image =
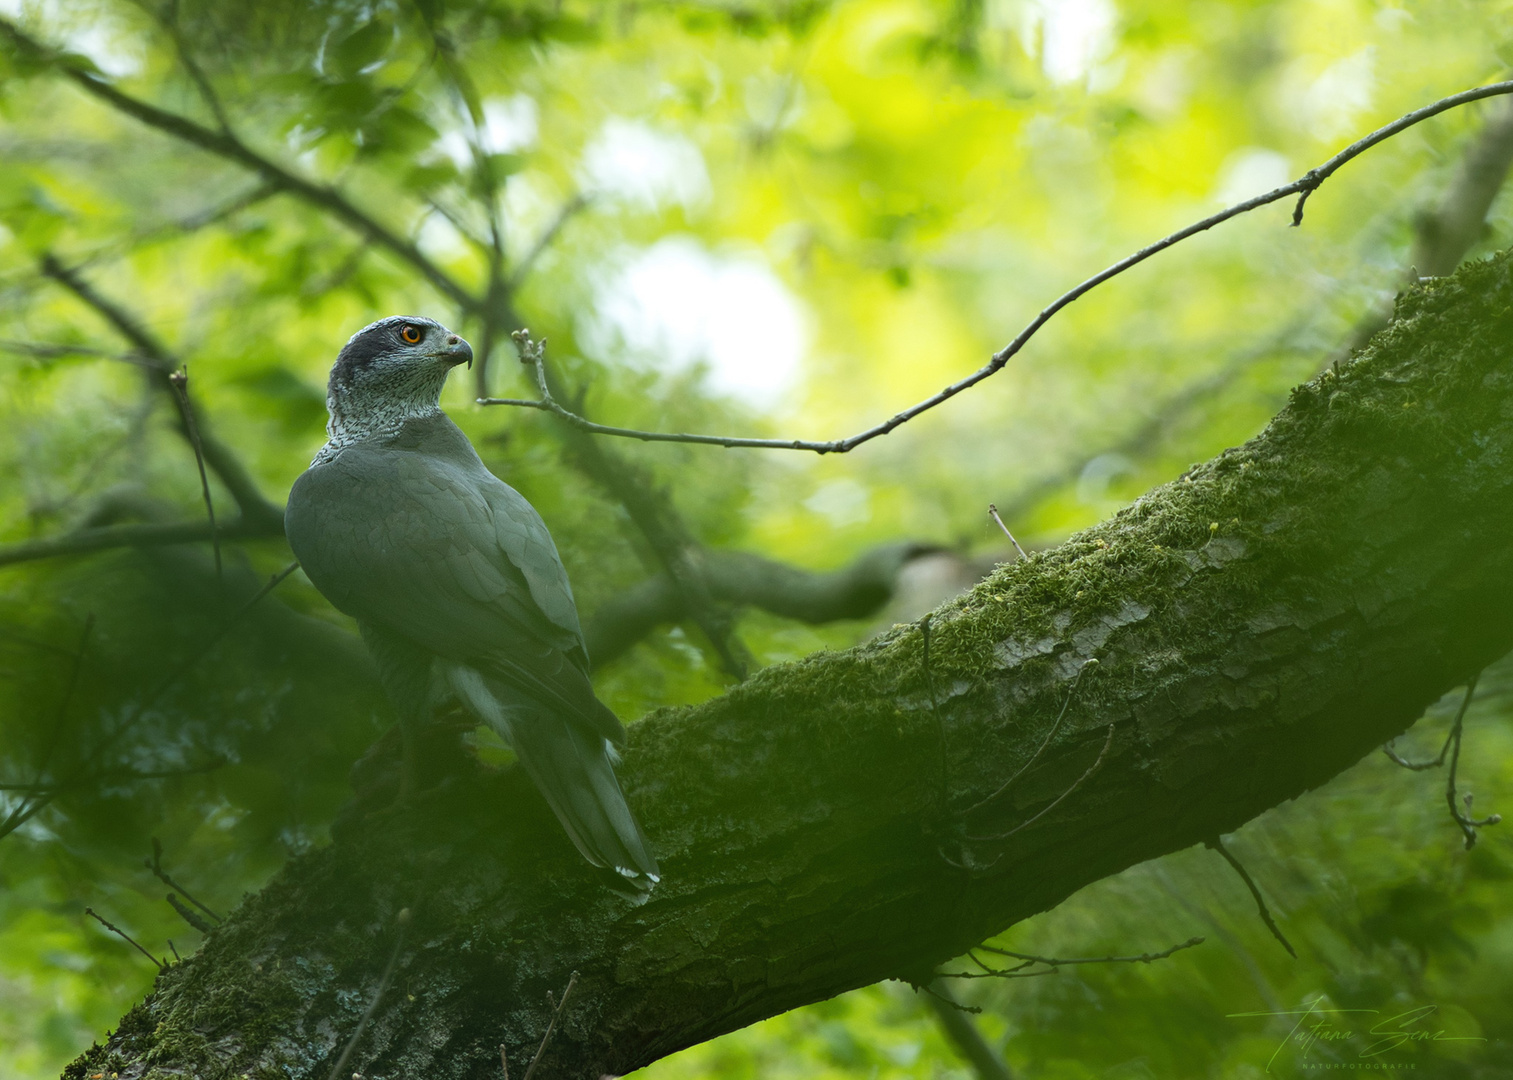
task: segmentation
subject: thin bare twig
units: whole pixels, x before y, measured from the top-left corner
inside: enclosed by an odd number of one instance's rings
[[[1439,755],[1434,759],[1422,762],[1410,762],[1399,755],[1392,749],[1393,739],[1382,747],[1383,753],[1396,764],[1411,771],[1422,771],[1442,765],[1453,742],[1457,740],[1465,714],[1474,694],[1480,675],[1479,671],[1469,682]]]
[[[183,894],[185,898],[218,923],[223,921],[222,917],[197,899],[171,877],[161,866],[162,845],[157,837],[151,838],[153,854],[151,860],[144,860],[144,867],[165,884]]]
[[[1039,812],[1007,832],[991,836],[967,836],[968,841],[995,841],[1008,839],[1036,822],[1054,809],[1100,769],[1111,746],[1116,726],[1110,722],[1105,741],[1098,756],[1089,768],[1051,803]]]
[[[1013,1076],[999,1051],[986,1040],[969,1014],[982,1012],[979,1007],[964,1005],[957,1001],[942,978],[938,976],[929,983],[916,988],[924,992],[923,1002],[934,1014],[941,1028],[957,1050],[975,1069],[978,1080],[1013,1080]]]
[[[547,1028],[522,1080],[531,1080],[555,1031],[578,978],[578,972],[573,971],[561,997],[556,1003]],[[551,1002],[552,996],[548,990],[548,1001]]]
[[[1297,953],[1274,920],[1258,887],[1243,865],[1224,845],[1220,837],[1216,835],[1205,844],[1220,854],[1240,876],[1249,890],[1257,905],[1259,915],[1272,934],[1291,956],[1297,959]]]
[[[990,517],[1000,528],[1008,538],[1014,548],[1018,553],[1021,560],[1028,557],[999,514],[995,504],[990,503],[988,508]]]
[[[1493,814],[1481,820],[1472,818],[1469,813],[1474,798],[1469,792],[1464,796],[1465,814],[1457,807],[1457,775],[1465,712],[1480,676],[1479,671],[1469,682],[1467,692],[1452,728],[1451,737],[1453,745],[1446,789],[1446,798],[1451,816],[1463,833],[1465,850],[1471,850],[1477,841],[1476,829],[1501,823],[1501,815]]]
[[[1205,938],[1196,936],[1161,952],[1127,956],[1111,956],[1091,958],[1050,958],[1014,952],[987,945],[976,947],[992,953],[1021,961],[1012,967],[999,969],[985,963],[975,956],[975,950],[969,952],[969,958],[984,970],[980,972],[943,972],[939,977],[964,979],[987,978],[1025,978],[1054,973],[1057,968],[1070,965],[1116,963],[1150,963],[1168,958],[1178,952],[1205,943]],[[1035,965],[1043,965],[1041,970],[1026,970]]]
[[[209,933],[213,928],[212,924],[208,922],[191,908],[183,903],[175,893],[167,893],[166,902],[193,928],[202,933]]]
[[[136,941],[119,928],[101,916],[90,907],[85,907],[85,914],[97,920],[108,930],[129,943],[155,964],[161,972],[166,965]]]
[[[1125,257],[1061,295],[1039,313],[1007,346],[997,352],[978,370],[886,420],[847,438],[829,441],[747,438],[696,434],[651,432],[594,423],[569,412],[544,393],[538,400],[478,398],[479,405],[509,405],[547,410],[587,432],[655,442],[676,442],[729,447],[803,450],[820,454],[845,453],[896,428],[999,372],[1055,314],[1103,283],[1180,242],[1257,208],[1298,195],[1291,224],[1300,225],[1306,198],[1341,167],[1370,148],[1412,126],[1452,108],[1489,97],[1513,93],[1513,79],[1464,91],[1412,112],[1356,141],[1299,179],[1228,208],[1173,233]]]
[[[1001,796],[1031,767],[1039,760],[1058,730],[1085,673],[1091,668],[1095,668],[1099,663],[1096,658],[1090,658],[1082,664],[1068,689],[1063,705],[1051,727],[1033,756],[993,792],[964,811],[963,815],[972,813]]]
[[[398,914],[396,920],[398,929],[395,943],[380,980],[357,1026],[331,1070],[327,1080],[336,1080],[341,1075],[383,995],[389,986],[401,952],[411,918],[410,908],[403,908]]]
[[[187,393],[187,365],[168,374],[168,381],[174,392],[184,427],[195,455],[211,537],[217,581],[223,581],[220,541],[205,462],[202,440]]]

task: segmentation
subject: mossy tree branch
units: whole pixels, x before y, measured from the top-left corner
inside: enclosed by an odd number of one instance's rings
[[[153,994],[65,1075],[325,1077],[379,986],[405,908],[414,916],[392,981],[349,1061],[363,1076],[452,1078],[494,1076],[501,1042],[516,1061],[535,1051],[549,1018],[544,996],[579,971],[578,988],[542,1066],[553,1077],[614,1075],[766,1016],[890,976],[928,982],[936,964],[1110,873],[1232,830],[1266,809],[1323,783],[1414,722],[1426,705],[1513,645],[1513,265],[1504,257],[1414,290],[1363,355],[1304,386],[1262,435],[1150,493],[1112,520],[998,572],[967,596],[933,614],[928,671],[920,627],[903,627],[856,649],[768,669],[703,707],[659,711],[634,727],[622,777],[666,873],[662,885],[640,907],[609,888],[578,858],[525,778],[473,769],[402,811],[360,824],[329,847],[298,859],[208,936],[200,953],[160,975]],[[1033,756],[1036,761],[1007,791],[994,795]]]

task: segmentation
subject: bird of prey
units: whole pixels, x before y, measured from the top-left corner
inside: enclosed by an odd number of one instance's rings
[[[588,658],[571,588],[558,551],[541,517],[522,495],[487,471],[465,434],[439,409],[439,395],[450,369],[473,359],[470,344],[432,319],[402,315],[374,322],[351,337],[334,362],[328,385],[329,440],[292,488],[285,517],[287,538],[309,579],[339,609],[355,618],[399,718],[405,751],[401,797],[413,785],[415,733],[439,705],[455,700],[509,743],[583,856],[593,865],[611,868],[642,890],[658,881],[658,868],[612,770],[625,734],[617,717],[596,698],[588,677]]]

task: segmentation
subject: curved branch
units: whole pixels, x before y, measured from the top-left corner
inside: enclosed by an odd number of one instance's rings
[[[889,432],[997,373],[1062,309],[1103,283],[1180,242],[1254,209],[1298,195],[1292,225],[1300,225],[1306,198],[1341,167],[1370,148],[1431,117],[1455,107],[1490,97],[1513,93],[1513,79],[1464,91],[1414,111],[1362,138],[1295,181],[1235,205],[1173,233],[1109,266],[1061,295],[1039,313],[1017,336],[978,370],[875,426],[843,439],[827,441],[753,438],[697,434],[652,432],[595,423],[562,407],[550,395],[538,376],[539,400],[482,397],[477,404],[528,407],[549,411],[582,431],[652,442],[674,442],[737,448],[784,449],[806,451],[822,454],[847,452]]]

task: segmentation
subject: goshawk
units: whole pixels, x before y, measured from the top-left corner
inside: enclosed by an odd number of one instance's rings
[[[473,358],[470,344],[429,318],[404,316],[381,319],[353,335],[336,359],[328,385],[329,439],[291,491],[286,513],[287,539],[310,580],[337,608],[355,618],[399,717],[406,756],[401,791],[411,786],[416,731],[439,705],[455,700],[509,743],[583,856],[645,888],[657,881],[659,870],[611,768],[625,733],[618,719],[593,693],[582,631],[564,565],[543,520],[525,498],[486,469],[467,437],[439,408],[439,395],[450,369]]]

